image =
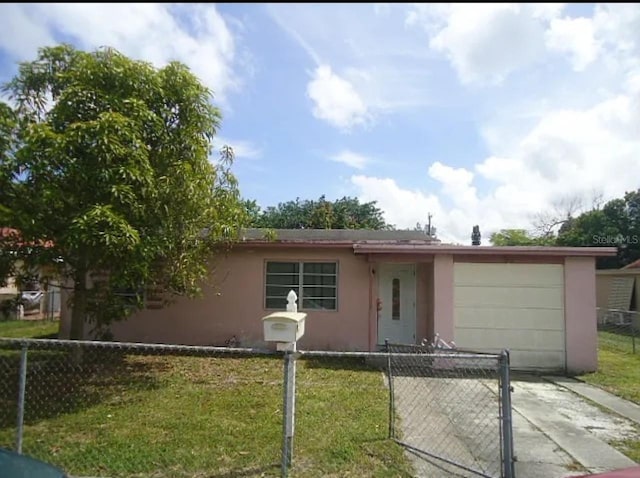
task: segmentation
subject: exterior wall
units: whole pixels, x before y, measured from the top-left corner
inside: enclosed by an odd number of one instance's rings
[[[597,338],[595,276],[595,259],[587,257],[566,257],[565,262],[565,316],[567,371],[574,373],[592,371],[597,370]]]
[[[194,299],[181,298],[168,307],[156,310],[143,310],[124,322],[113,324],[112,331],[116,340],[125,341],[206,345],[224,345],[225,341],[236,335],[241,346],[264,346],[261,318],[273,311],[264,309],[265,260],[294,261],[315,260],[338,261],[338,311],[308,311],[305,329],[305,335],[299,342],[300,348],[309,349],[368,350],[370,346],[370,327],[369,266],[365,257],[355,256],[350,249],[322,249],[244,248],[234,250],[218,266],[210,281],[218,286],[208,285],[204,287],[202,297]]]
[[[604,275],[596,273],[596,303],[597,307],[601,308],[605,308],[609,307],[609,298],[612,279],[616,276],[610,275]]]
[[[438,333],[440,338],[448,342],[454,340],[454,265],[453,256],[448,254],[443,254],[434,256],[433,271],[433,326],[434,333]]]
[[[631,303],[631,309],[640,310],[640,272],[635,269],[631,270],[626,270],[604,270],[596,272],[596,299],[597,307],[604,308],[610,307],[609,298],[611,290],[611,285],[614,279],[615,278],[622,277],[635,278],[635,304]]]
[[[416,266],[416,342],[420,343],[423,338],[432,338],[432,335],[429,331],[429,310],[431,303],[429,293],[431,282],[431,276],[432,264],[418,263]]]

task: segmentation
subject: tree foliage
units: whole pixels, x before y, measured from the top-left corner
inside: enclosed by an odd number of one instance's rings
[[[625,193],[622,198],[613,199],[601,205],[601,199],[593,200],[591,209],[580,214],[574,215],[578,201],[573,199],[550,213],[540,214],[535,225],[536,234],[520,229],[505,229],[493,234],[491,238],[492,245],[505,246],[518,246],[549,245],[581,247],[617,247],[618,253],[616,257],[598,259],[598,268],[620,268],[640,258],[640,190]]]
[[[523,229],[503,229],[490,235],[490,240],[493,246],[537,246],[552,245],[555,239],[544,236],[535,236]]]
[[[174,61],[160,70],[142,61],[133,61],[110,47],[86,53],[66,45],[41,49],[35,61],[22,63],[15,78],[4,86],[16,107],[0,104],[0,201],[3,225],[20,230],[19,248],[13,243],[13,256],[20,255],[30,264],[49,264],[73,286],[72,338],[82,337],[85,318],[100,326],[122,317],[132,304],[121,304],[111,291],[115,288],[138,290],[142,285],[172,294],[197,294],[199,283],[207,274],[207,260],[215,250],[234,240],[247,215],[240,202],[236,179],[229,170],[233,155],[231,149],[222,149],[220,162],[210,162],[211,142],[220,120],[220,111],[211,104],[212,94],[184,65]],[[87,280],[90,272],[99,272],[106,280],[96,283]]]
[[[275,207],[269,207],[262,211],[255,201],[245,201],[245,208],[253,227],[280,229],[388,229],[392,228],[384,220],[382,211],[377,207],[375,202],[361,203],[357,198],[345,197],[332,202],[327,200],[324,195],[317,200],[297,200],[280,203]]]
[[[559,232],[556,243],[562,246],[587,246],[618,247],[618,253],[615,258],[600,258],[597,265],[602,268],[618,268],[628,264],[640,258],[640,188],[639,190],[626,193],[623,198],[614,199],[609,201],[600,209],[593,209],[571,219]]]

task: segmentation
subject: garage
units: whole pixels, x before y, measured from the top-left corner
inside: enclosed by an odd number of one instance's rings
[[[563,264],[501,263],[475,263],[455,262],[454,270],[454,339],[458,347],[478,351],[495,352],[506,348],[511,350],[511,367],[521,369],[566,369],[565,311],[564,302],[564,268]]]

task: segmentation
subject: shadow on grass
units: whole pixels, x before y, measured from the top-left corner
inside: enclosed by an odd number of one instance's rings
[[[82,350],[75,348],[39,349],[29,350],[27,354],[27,369],[25,395],[25,424],[30,425],[44,419],[54,418],[63,414],[74,413],[96,405],[108,400],[125,390],[151,390],[160,387],[159,373],[167,366],[160,361],[146,360],[116,349]],[[3,347],[0,350],[0,429],[4,428],[15,427],[17,414],[20,361],[20,351]]]
[[[380,370],[381,367],[376,363],[368,361],[364,358],[359,358],[347,357],[343,358],[329,357],[303,357],[298,360],[304,363],[306,368],[313,369],[339,370],[362,371],[373,371]]]

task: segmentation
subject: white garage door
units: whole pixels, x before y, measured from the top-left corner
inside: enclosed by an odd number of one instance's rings
[[[495,352],[506,348],[511,350],[511,363],[514,368],[560,369],[565,367],[564,275],[563,264],[504,264],[454,263],[454,297],[455,343],[462,348],[480,351]]]

